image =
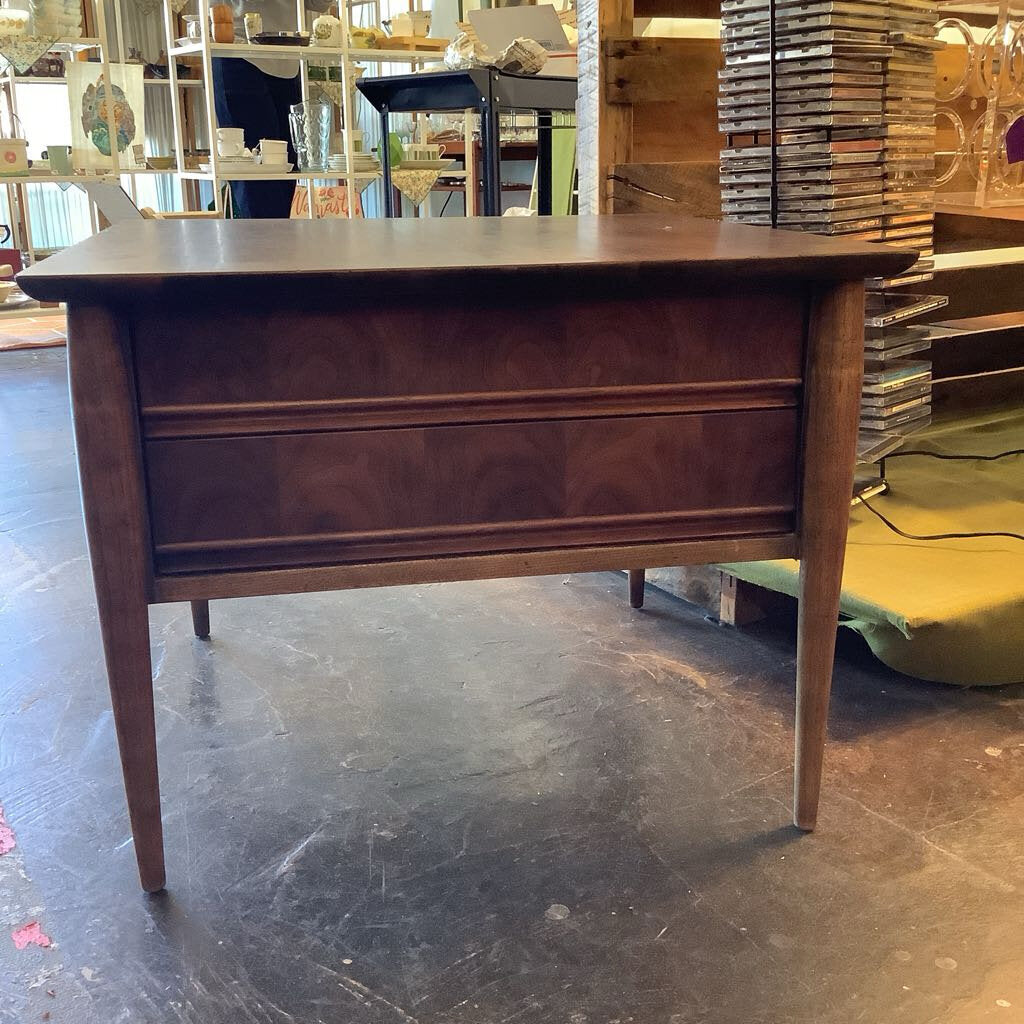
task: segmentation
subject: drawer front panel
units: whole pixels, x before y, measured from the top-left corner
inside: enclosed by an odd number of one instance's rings
[[[543,421],[438,427],[147,441],[145,448],[157,571],[175,572],[217,568],[328,564],[441,555],[542,549],[548,547],[793,532],[798,412],[792,408],[744,412]]]
[[[531,303],[530,317],[523,317],[524,296],[509,295],[506,306],[388,309],[383,299],[380,308],[331,311],[226,311],[221,319],[206,312],[192,320],[186,308],[167,320],[138,313],[132,331],[144,431],[147,436],[198,436],[239,431],[238,413],[268,421],[299,412],[330,413],[330,403],[408,401],[435,398],[438,406],[452,408],[452,396],[478,395],[484,401],[534,392],[568,393],[590,389],[640,389],[679,384],[786,382],[793,386],[800,380],[804,332],[803,294],[782,289],[770,295],[737,290],[725,302],[717,295],[599,300]],[[210,419],[235,412],[235,424],[211,430]],[[309,429],[336,429],[334,424],[310,424]]]

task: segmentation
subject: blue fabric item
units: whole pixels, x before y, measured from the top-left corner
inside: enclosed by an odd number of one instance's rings
[[[291,145],[288,116],[290,106],[301,101],[301,88],[298,76],[286,79],[268,75],[247,61],[231,58],[213,58],[213,70],[216,116],[220,127],[243,128],[246,146],[253,149],[262,138],[289,140],[289,160],[294,163],[295,155]],[[231,182],[234,216],[241,218],[285,218],[289,216],[294,189],[294,181]]]

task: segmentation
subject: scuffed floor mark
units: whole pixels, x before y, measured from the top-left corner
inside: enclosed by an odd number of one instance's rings
[[[325,827],[321,825],[309,835],[289,851],[281,861],[274,874],[274,878],[279,878],[290,870],[308,846],[321,836]]]
[[[676,659],[650,651],[632,652],[622,651],[622,655],[629,659],[640,670],[650,675],[655,682],[660,682],[665,679],[691,683],[701,690],[708,689],[708,682],[705,676],[697,671],[694,667]]]
[[[38,921],[32,921],[10,932],[16,949],[22,950],[31,944],[44,948],[50,948],[52,944],[51,938],[42,931]]]
[[[707,690],[709,682],[707,677],[690,665],[675,658],[649,651],[630,651],[601,637],[593,637],[574,647],[559,654],[559,658],[569,658],[581,664],[589,664],[618,672],[623,661],[650,677],[654,683],[679,682],[691,685],[701,690]],[[589,653],[606,654],[609,660],[596,660],[582,656],[578,651],[585,647]]]
[[[341,975],[342,980],[338,982],[339,986],[361,1003],[386,1008],[392,1012],[403,1024],[420,1024],[417,1019],[398,1006],[354,979]]]
[[[16,844],[15,835],[6,820],[3,806],[0,804],[0,856],[5,855],[15,848]]]

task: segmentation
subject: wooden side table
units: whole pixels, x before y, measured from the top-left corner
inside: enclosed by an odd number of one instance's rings
[[[798,557],[802,560],[797,689],[795,821],[804,830],[815,825],[858,415],[864,276],[892,276],[912,264],[915,253],[707,220],[619,217],[357,221],[143,221],[113,228],[34,267],[19,277],[29,295],[68,302],[70,380],[84,509],[124,778],[142,885],[151,892],[165,885],[147,605],[193,601],[199,633],[209,632],[206,600],[217,598],[643,566]]]

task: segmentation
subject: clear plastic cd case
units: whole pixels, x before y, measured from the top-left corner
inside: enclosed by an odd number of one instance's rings
[[[904,289],[926,290],[933,275],[933,220],[936,166],[935,63],[941,44],[935,40],[936,5],[926,0],[725,0],[721,4],[724,67],[719,73],[719,125],[727,140],[720,162],[723,213],[726,219],[915,248],[922,258],[901,276],[869,280],[865,312],[865,363],[860,452],[865,459],[893,450],[892,440],[930,421],[931,369],[926,355],[933,335],[919,323],[946,304],[945,296],[910,293]]]

